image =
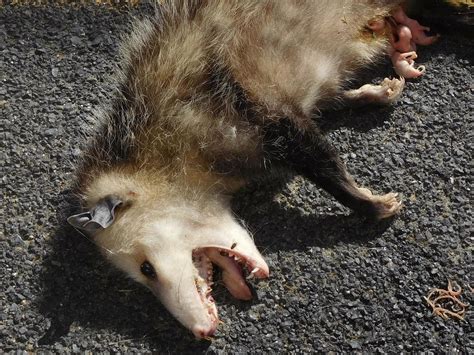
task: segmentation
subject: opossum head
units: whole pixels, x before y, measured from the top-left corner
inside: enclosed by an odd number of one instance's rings
[[[216,305],[210,293],[212,284],[212,263],[217,264],[222,270],[223,280],[232,295],[240,299],[248,300],[252,296],[243,276],[243,269],[247,269],[251,276],[263,278],[268,276],[269,270],[248,232],[234,219],[226,200],[205,194],[187,193],[182,189],[172,188],[169,183],[158,183],[154,180],[111,174],[95,181],[87,190],[84,197],[87,211],[70,217],[68,221],[77,228],[90,233],[108,260],[131,277],[149,288],[179,321],[199,338],[210,336],[215,332],[218,322]]]

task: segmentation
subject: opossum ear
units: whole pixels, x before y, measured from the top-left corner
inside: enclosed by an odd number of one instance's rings
[[[110,226],[114,222],[115,216],[115,208],[123,202],[116,196],[110,195],[98,201],[96,205],[88,211],[78,214],[70,216],[67,220],[69,224],[70,224],[77,229],[81,229],[86,231],[92,233],[100,229],[104,229]]]

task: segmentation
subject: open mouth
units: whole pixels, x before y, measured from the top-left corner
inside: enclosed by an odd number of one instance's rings
[[[222,279],[226,287],[233,296],[239,299],[248,300],[252,299],[252,294],[247,284],[246,279],[255,278],[265,278],[269,276],[268,267],[263,260],[258,260],[246,255],[237,250],[215,247],[204,247],[193,250],[192,256],[194,265],[198,272],[195,281],[196,286],[200,299],[207,311],[212,325],[210,330],[206,336],[212,335],[217,327],[218,319],[217,310],[214,299],[211,294],[213,282],[213,263],[222,269]]]
[[[218,316],[215,302],[211,294],[213,282],[213,270],[211,261],[205,254],[200,251],[195,251],[192,255],[193,263],[198,271],[198,273],[195,278],[195,284],[200,300],[207,311],[210,322],[210,328],[202,334],[198,335],[202,337],[210,336],[214,333],[218,323]]]

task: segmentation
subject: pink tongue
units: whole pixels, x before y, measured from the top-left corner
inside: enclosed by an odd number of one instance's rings
[[[226,256],[221,255],[217,249],[210,248],[205,250],[206,254],[213,263],[219,266],[222,270],[222,275],[224,283],[226,287],[232,295],[236,298],[244,300],[249,300],[252,298],[252,294],[245,281],[242,275],[242,270],[238,263],[234,260]]]

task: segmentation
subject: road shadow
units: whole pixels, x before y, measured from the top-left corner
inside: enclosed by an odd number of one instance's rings
[[[259,248],[269,253],[283,250],[288,251],[301,251],[313,246],[329,248],[341,242],[345,242],[353,244],[364,244],[382,235],[392,223],[392,219],[376,222],[371,221],[346,209],[338,209],[332,212],[318,210],[313,213],[301,212],[301,208],[284,206],[273,198],[296,176],[289,174],[278,183],[271,185],[263,180],[255,183],[238,193],[234,199],[233,210],[255,237],[255,241]],[[316,187],[315,204],[326,199],[326,193]],[[336,202],[331,200],[331,204]]]
[[[68,334],[75,327],[82,326],[95,329],[108,329],[123,335],[125,343],[127,339],[148,342],[150,346],[164,352],[191,352],[196,353],[204,351],[209,347],[210,341],[198,341],[172,317],[148,290],[130,279],[107,263],[93,243],[85,236],[79,233],[67,224],[66,217],[77,211],[78,203],[70,191],[62,191],[57,217],[59,226],[52,240],[52,252],[44,261],[40,277],[44,292],[39,302],[39,310],[50,322],[49,330],[38,340],[38,345],[52,345]]]

